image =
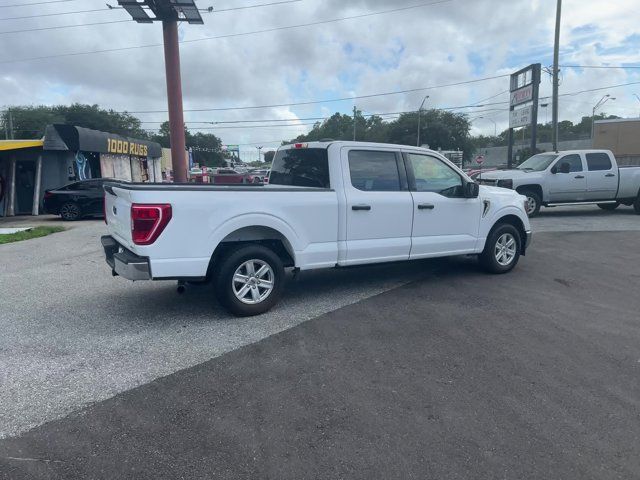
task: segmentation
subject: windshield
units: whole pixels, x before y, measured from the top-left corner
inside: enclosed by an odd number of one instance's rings
[[[280,185],[310,187],[329,188],[329,180],[328,157],[327,150],[323,148],[306,148],[302,149],[291,149],[279,150],[276,154],[274,158],[269,179],[270,185]]]
[[[531,157],[517,167],[518,169],[532,171],[542,171],[546,169],[558,156],[557,154],[538,154]]]

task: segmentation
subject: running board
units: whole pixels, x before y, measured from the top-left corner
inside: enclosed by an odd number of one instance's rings
[[[605,200],[601,201],[593,201],[577,202],[555,203],[550,203],[543,205],[547,207],[567,206],[586,205],[609,204],[614,204],[619,202],[616,200]]]

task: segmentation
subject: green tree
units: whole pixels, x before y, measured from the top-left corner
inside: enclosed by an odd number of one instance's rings
[[[58,123],[63,123],[132,137],[145,139],[149,135],[142,129],[140,120],[129,113],[102,109],[96,105],[73,104],[69,106],[14,106],[10,107],[13,125],[14,138],[21,139],[41,138],[47,125]],[[9,123],[9,113],[6,109],[0,117],[1,131],[4,132]]]

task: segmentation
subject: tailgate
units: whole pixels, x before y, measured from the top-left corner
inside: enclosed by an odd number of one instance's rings
[[[131,226],[131,201],[130,192],[113,185],[105,185],[105,213],[108,231],[120,243],[129,248],[133,248]]]

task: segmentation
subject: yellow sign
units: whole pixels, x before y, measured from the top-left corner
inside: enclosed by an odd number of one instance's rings
[[[148,154],[148,146],[146,145],[133,142],[125,141],[127,140],[108,139],[108,153],[115,154],[122,154],[129,155],[146,157]]]

